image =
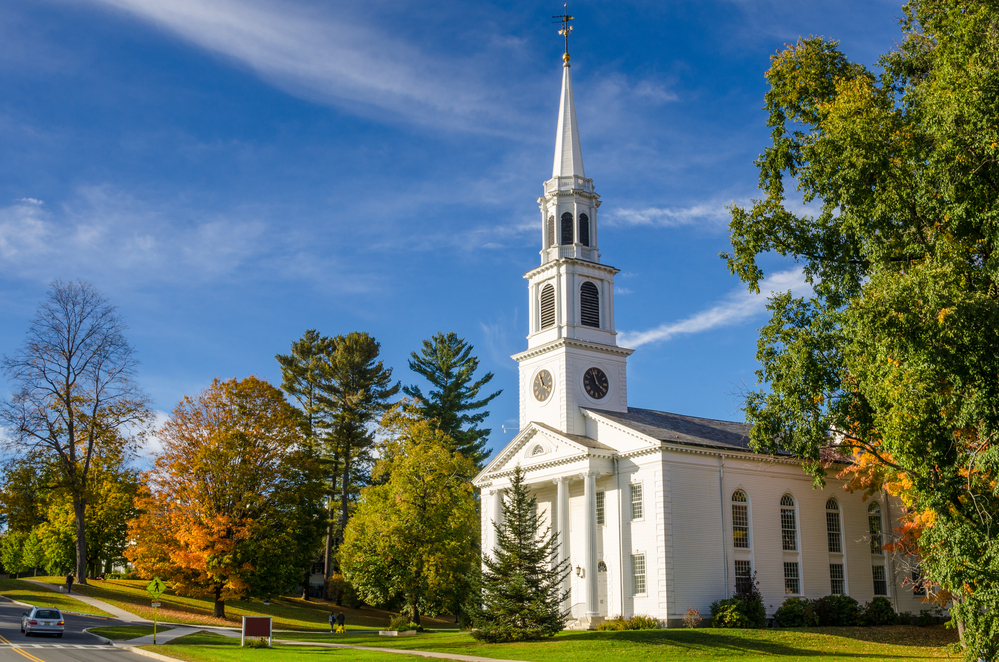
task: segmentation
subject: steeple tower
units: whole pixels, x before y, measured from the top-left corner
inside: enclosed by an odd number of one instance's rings
[[[586,434],[581,407],[627,412],[626,360],[633,350],[617,347],[614,323],[613,277],[619,270],[599,263],[597,212],[601,202],[590,179],[585,176],[572,86],[568,48],[571,15],[560,16],[566,42],[552,178],[544,183],[544,195],[537,200],[541,213],[541,266],[524,275],[529,282],[530,304],[528,350],[512,357],[520,363],[521,427],[532,421],[545,423],[568,434]]]

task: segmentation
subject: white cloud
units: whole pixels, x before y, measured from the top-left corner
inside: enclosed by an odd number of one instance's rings
[[[700,333],[723,327],[736,325],[762,314],[771,295],[790,290],[798,296],[809,296],[812,287],[804,280],[802,268],[795,269],[775,273],[760,283],[760,294],[755,294],[742,287],[732,292],[721,302],[708,309],[682,320],[661,325],[652,330],[633,332],[624,331],[619,334],[618,341],[622,346],[636,348],[649,343],[667,341],[677,336]]]
[[[712,201],[679,208],[673,207],[620,208],[607,210],[602,218],[611,226],[646,226],[664,228],[670,228],[697,225],[721,228],[726,227],[732,215],[725,207],[731,204],[744,205],[746,201],[721,203]]]

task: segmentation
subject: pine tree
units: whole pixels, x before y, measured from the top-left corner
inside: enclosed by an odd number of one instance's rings
[[[485,448],[491,429],[478,429],[478,424],[485,420],[490,412],[482,409],[503,391],[499,390],[479,400],[479,390],[491,381],[493,374],[489,372],[473,383],[473,376],[478,367],[479,359],[471,354],[474,347],[452,332],[435,334],[431,339],[424,340],[420,352],[412,352],[408,367],[431,383],[432,388],[426,396],[417,385],[404,387],[404,392],[417,401],[414,408],[420,417],[436,421],[436,427],[455,442],[454,450],[469,458],[481,469],[488,455]]]
[[[514,471],[511,488],[502,505],[501,523],[497,525],[498,543],[492,554],[484,555],[481,584],[483,605],[475,616],[474,638],[490,642],[530,640],[553,636],[564,628],[568,612],[563,610],[562,604],[569,595],[561,587],[570,570],[569,559],[558,561],[560,543],[556,534],[538,518],[536,498],[530,495],[522,469],[518,466]]]

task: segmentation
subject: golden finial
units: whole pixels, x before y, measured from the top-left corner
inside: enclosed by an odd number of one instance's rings
[[[561,28],[558,33],[563,36],[565,41],[565,50],[563,58],[565,66],[569,66],[568,37],[572,31],[572,27],[569,23],[573,18],[573,16],[569,15],[567,9],[567,2],[564,6],[564,11],[563,15],[556,15],[552,17],[560,20],[555,22],[561,23]]]

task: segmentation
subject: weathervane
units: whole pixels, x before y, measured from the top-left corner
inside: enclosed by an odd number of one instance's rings
[[[569,67],[568,38],[572,31],[572,27],[569,23],[573,18],[573,16],[569,15],[567,9],[567,2],[564,6],[564,11],[563,15],[556,15],[552,17],[560,20],[555,22],[561,23],[561,28],[558,33],[563,36],[565,41],[565,52],[563,58],[567,66]]]

